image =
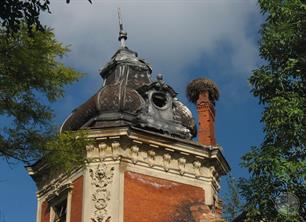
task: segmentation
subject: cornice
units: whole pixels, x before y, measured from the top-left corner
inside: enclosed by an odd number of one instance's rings
[[[219,146],[206,146],[195,142],[191,140],[186,140],[178,138],[163,134],[156,133],[133,127],[120,127],[116,128],[101,130],[93,130],[89,132],[89,137],[96,139],[97,141],[116,140],[120,140],[124,139],[129,140],[136,144],[143,144],[147,146],[152,147],[152,149],[163,150],[168,151],[182,154],[183,156],[187,156],[191,157],[195,159],[203,159],[208,160],[214,164],[219,172],[217,172],[221,175],[226,175],[230,170],[230,168],[222,153],[222,148]]]
[[[204,181],[212,184],[215,190],[220,190],[219,180],[220,174],[219,170],[214,163],[204,152],[202,156],[179,151],[180,150],[166,149],[164,147],[156,146],[147,143],[134,140],[130,141],[124,139],[124,137],[117,137],[112,139],[109,138],[94,145],[86,146],[87,154],[87,165],[91,165],[93,163],[119,163],[122,165],[126,164],[130,166],[129,168],[136,167],[146,168],[151,171],[158,171],[199,181]]]
[[[97,163],[117,163],[146,168],[156,171],[166,172],[173,175],[177,175],[188,178],[211,183],[217,191],[220,189],[219,180],[220,176],[227,174],[229,167],[223,155],[219,146],[212,147],[210,146],[204,146],[193,141],[174,138],[169,136],[129,127],[120,127],[101,130],[90,130],[88,136],[96,141],[94,144],[86,147],[87,159],[86,164]],[[62,179],[68,176],[57,177],[61,174],[53,172],[41,161],[39,164],[32,167],[28,167],[28,171],[35,181],[39,189],[38,196],[41,196],[47,193],[55,193],[58,191],[48,187],[48,184],[59,182],[54,180],[55,177]],[[80,168],[75,170],[73,174],[79,171],[82,167],[81,165]]]

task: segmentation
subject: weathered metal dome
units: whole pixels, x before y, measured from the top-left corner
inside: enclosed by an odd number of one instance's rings
[[[62,131],[71,130],[76,130],[84,128],[100,128],[122,126],[132,126],[189,139],[196,135],[195,124],[192,115],[188,108],[181,103],[176,97],[176,92],[162,80],[162,76],[158,75],[157,81],[153,81],[151,77],[152,70],[150,65],[137,57],[137,53],[127,48],[121,38],[121,47],[110,60],[102,69],[100,74],[103,79],[103,87],[92,97],[86,102],[72,112],[65,121],[61,128]]]

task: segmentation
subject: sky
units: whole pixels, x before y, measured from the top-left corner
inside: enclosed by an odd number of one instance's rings
[[[76,83],[67,87],[64,98],[52,105],[56,115],[54,122],[60,125],[72,110],[84,102],[90,97],[101,87],[102,81],[98,71],[111,57],[119,47],[118,36],[118,31],[117,7],[120,6],[125,30],[128,32],[127,46],[138,53],[139,57],[149,62],[153,68],[153,79],[159,73],[163,74],[165,81],[179,93],[178,98],[192,110],[195,119],[197,115],[194,105],[187,101],[185,94],[185,88],[188,83],[195,78],[204,77],[211,79],[218,85],[220,92],[220,98],[216,105],[216,135],[217,141],[223,148],[223,153],[232,168],[233,177],[247,177],[247,171],[239,166],[241,156],[249,150],[251,146],[259,145],[263,137],[260,119],[262,108],[258,104],[258,99],[253,97],[250,91],[251,87],[248,82],[251,72],[263,63],[260,59],[258,54],[259,28],[263,20],[255,0],[223,0],[181,1],[177,0],[157,1],[113,1],[93,0],[93,4],[89,4],[86,0],[71,0],[71,4],[65,4],[64,0],[51,1],[51,14],[44,13],[41,18],[44,24],[53,27],[57,39],[65,45],[70,45],[70,53],[62,59],[65,64],[88,75]],[[36,215],[36,186],[28,175],[22,164],[8,165],[4,160],[0,160],[0,222],[34,222]],[[226,195],[226,182],[222,180],[221,196]]]

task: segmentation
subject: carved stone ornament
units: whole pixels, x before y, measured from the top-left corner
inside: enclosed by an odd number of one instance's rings
[[[40,191],[40,195],[44,193],[48,193],[46,199],[49,201],[53,200],[52,199],[57,197],[60,196],[61,193],[65,191],[70,191],[73,187],[73,185],[71,181],[66,182],[62,180],[60,181],[56,181],[51,185],[44,189]]]
[[[171,159],[171,155],[166,153],[166,154],[163,155],[163,163],[164,169],[167,173],[168,172]]]
[[[148,162],[150,167],[152,167],[154,164],[155,157],[156,153],[152,150],[149,150],[148,153]]]
[[[106,221],[107,218],[109,218],[107,214],[107,209],[108,203],[110,199],[110,190],[114,174],[114,167],[109,167],[105,164],[99,164],[97,167],[89,169],[89,173],[91,181],[91,184],[93,188],[92,196],[92,200],[94,204],[94,207],[91,219],[92,222],[102,222]]]
[[[183,175],[185,173],[185,169],[186,159],[182,157],[178,159],[178,165],[180,170],[180,174]]]
[[[139,147],[137,146],[132,146],[131,151],[132,161],[135,165],[137,161],[137,157],[139,152]]]
[[[114,141],[111,145],[112,149],[113,157],[114,160],[118,159],[119,155],[119,153],[120,143],[115,141],[115,143]]]
[[[193,161],[193,165],[196,178],[198,178],[200,176],[200,172],[201,164],[199,161],[195,161],[194,163]]]
[[[106,150],[107,146],[105,143],[101,143],[97,146],[99,147],[99,151],[101,152]]]

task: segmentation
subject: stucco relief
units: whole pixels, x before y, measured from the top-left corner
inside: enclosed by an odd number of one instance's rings
[[[87,147],[88,157],[88,161],[92,163],[99,163],[105,161],[123,159],[123,161],[130,162],[137,165],[140,165],[161,170],[162,169],[167,172],[176,174],[178,173],[183,176],[192,177],[203,180],[206,176],[206,179],[211,177],[211,172],[203,166],[203,160],[198,158],[192,162],[190,156],[182,152],[178,156],[177,153],[170,152],[165,149],[149,149],[145,146],[134,145],[130,146],[122,146],[118,141],[114,141],[108,144],[103,142],[99,144],[95,147]]]
[[[55,178],[57,177],[59,179],[56,179],[51,180],[51,176],[50,175],[46,176],[48,177],[48,180],[42,182],[47,183],[43,186],[39,187],[39,191],[37,193],[37,197],[46,196],[47,200],[50,200],[55,197],[60,195],[63,191],[72,189],[72,184],[71,180],[67,179],[67,175],[63,174],[62,175],[58,174],[56,174]]]
[[[206,158],[186,152],[187,150],[176,152],[170,149],[160,149],[161,147],[150,144],[148,146],[138,141],[133,144],[127,144],[114,140],[110,142],[103,142],[96,144],[94,148],[90,147],[87,148],[88,156],[88,163],[99,163],[111,161],[117,161],[119,160],[126,163],[130,163],[144,167],[152,168],[161,171],[161,170],[173,175],[177,175],[178,174],[182,176],[208,182],[212,184],[215,190],[219,190],[220,185],[218,179],[219,175],[213,174],[216,170],[212,171],[210,167],[214,169]]]
[[[169,170],[171,159],[171,155],[167,153],[163,155],[163,166],[165,171],[168,172]]]
[[[99,164],[95,167],[93,167],[89,169],[89,173],[91,181],[92,189],[92,196],[91,196],[93,203],[94,208],[91,217],[91,221],[94,222],[103,222],[107,221],[111,218],[110,217],[107,210],[109,201],[111,197],[110,192],[111,185],[113,180],[114,172],[114,167],[108,166],[105,164]]]

